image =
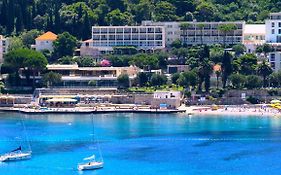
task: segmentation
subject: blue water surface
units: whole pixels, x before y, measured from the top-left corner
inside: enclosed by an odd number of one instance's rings
[[[195,116],[189,117],[185,114],[124,114],[68,115],[25,115],[17,113],[0,113],[0,153],[4,153],[23,144],[24,149],[29,149],[26,140],[30,141],[33,154],[32,159],[24,161],[5,163],[0,163],[0,175],[6,175],[90,175],[165,175],[242,175],[257,174],[267,175],[281,174],[281,118],[236,116]],[[96,171],[79,172],[76,168],[78,163],[85,157],[95,154],[99,157],[97,146],[92,139],[98,139],[105,164],[104,168]]]

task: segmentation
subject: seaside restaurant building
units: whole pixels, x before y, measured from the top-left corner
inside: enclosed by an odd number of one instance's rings
[[[72,87],[75,86],[89,86],[89,82],[94,81],[97,87],[114,87],[118,86],[118,83],[117,78],[122,74],[126,74],[128,75],[130,80],[133,80],[141,70],[141,69],[135,66],[123,67],[80,67],[76,64],[72,65],[47,65],[48,72],[49,71],[50,71],[61,74],[62,76],[62,86]]]

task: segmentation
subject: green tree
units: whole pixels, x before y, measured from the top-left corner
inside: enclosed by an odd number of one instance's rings
[[[61,64],[69,65],[77,63],[74,61],[76,60],[72,58],[74,57],[69,56],[65,56],[63,57],[58,59],[58,63]]]
[[[249,89],[253,89],[262,87],[262,81],[261,77],[260,77],[256,75],[248,75],[246,78],[246,82],[245,86]]]
[[[15,50],[17,49],[24,48],[24,46],[23,42],[20,37],[12,36],[14,37],[10,37],[9,40],[8,52],[9,51]]]
[[[214,16],[214,13],[215,15],[217,9],[216,8],[214,5],[214,4],[204,1],[200,1],[202,2],[196,7],[196,19],[198,19],[200,21],[209,21],[213,20]]]
[[[257,70],[258,74],[262,76],[263,78],[263,87],[264,87],[268,86],[266,85],[267,79],[270,74],[272,74],[273,71],[269,63],[265,61],[262,62],[262,63],[257,66]]]
[[[163,85],[167,83],[167,77],[164,75],[154,74],[151,76],[151,80],[150,81],[152,86],[159,86]]]
[[[172,21],[177,19],[176,12],[176,7],[174,6],[170,3],[166,1],[161,1],[157,3],[156,3],[154,11],[155,11],[154,15],[154,19],[157,21]]]
[[[43,79],[43,84],[48,87],[50,87],[60,84],[61,82],[62,75],[51,71],[52,72],[49,72],[43,75],[42,81]]]
[[[236,44],[238,45],[234,45],[232,48],[235,53],[235,56],[238,57],[243,54],[246,50],[245,46],[241,44]]]
[[[58,35],[58,37],[56,41],[55,40],[53,44],[54,46],[54,53],[58,59],[64,56],[73,56],[73,53],[78,43],[76,38],[68,33],[69,32],[65,32],[63,33]]]
[[[122,13],[119,9],[115,9],[117,10],[114,10],[107,14],[105,18],[108,25],[119,26],[127,25],[131,24],[132,20],[132,15],[127,12]]]
[[[226,86],[226,85],[229,75],[231,75],[233,71],[232,61],[232,57],[231,54],[225,51],[224,54],[222,61],[222,66],[221,64],[222,72],[222,76],[223,88],[227,87]]]
[[[130,80],[128,74],[122,74],[117,77],[118,85],[120,88],[126,88],[130,87]]]
[[[35,39],[41,34],[43,33],[35,29],[32,30],[28,31],[22,33],[21,36],[22,42],[24,46],[24,47],[29,48],[31,48],[29,47],[33,44],[35,44]]]
[[[142,87],[147,85],[149,79],[148,75],[144,72],[139,72],[137,76],[137,81],[139,86]]]
[[[177,84],[177,80],[178,80],[181,74],[179,73],[175,73],[173,74],[172,75],[171,80],[173,84]]]
[[[240,57],[236,60],[235,59],[234,64],[238,64],[237,68],[238,67],[241,69],[237,70],[242,74],[247,75],[251,75],[255,73],[257,65],[257,57],[253,54],[246,54]]]
[[[232,85],[235,89],[240,89],[244,87],[246,82],[246,77],[244,75],[240,74],[233,74],[229,76],[230,81]]]
[[[33,76],[33,80],[32,84],[33,90],[35,87],[35,79],[36,73],[41,71],[45,69],[48,63],[48,62],[46,58],[42,53],[32,50],[30,50],[24,61],[24,65],[29,68],[28,69],[32,71]]]

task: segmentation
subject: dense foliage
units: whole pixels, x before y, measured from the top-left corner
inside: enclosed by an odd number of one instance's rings
[[[90,37],[91,25],[127,25],[139,23],[143,20],[167,21],[176,20],[183,20],[212,21],[229,21],[244,20],[250,22],[263,22],[270,12],[277,12],[281,11],[281,0],[264,0],[260,1],[254,0],[169,0],[79,0],[1,0],[0,3],[0,33],[9,35],[13,33],[19,33],[25,30],[37,29],[45,31],[50,30],[59,33],[66,31],[79,38],[85,39]]]

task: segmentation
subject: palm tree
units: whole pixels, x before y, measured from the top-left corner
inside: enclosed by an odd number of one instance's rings
[[[222,24],[218,26],[218,30],[223,33],[223,43],[225,47],[226,44],[226,38],[228,33],[233,32],[237,28],[235,24]]]
[[[263,86],[266,87],[266,80],[269,75],[272,74],[273,71],[269,63],[264,60],[263,61],[262,63],[258,65],[257,70],[258,74],[262,76],[263,78]]]

